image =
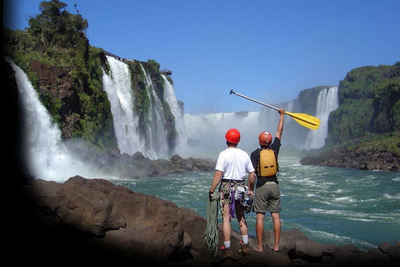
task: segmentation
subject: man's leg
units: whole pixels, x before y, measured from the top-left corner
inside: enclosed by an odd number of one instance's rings
[[[252,249],[260,252],[263,251],[262,243],[264,227],[264,220],[265,214],[263,213],[257,212],[256,217],[256,229],[257,245]]]
[[[225,242],[230,242],[231,238],[231,221],[229,209],[229,204],[224,204],[223,207],[223,225],[222,229],[223,233],[223,238],[225,246],[228,244]]]
[[[244,213],[244,209],[242,205],[241,206],[240,201],[236,201],[235,209],[240,230],[242,236],[247,236],[248,234],[248,229]]]
[[[244,209],[243,205],[241,205],[240,201],[236,201],[235,205],[235,209],[236,213],[242,240],[241,240],[239,252],[243,254],[249,253],[248,252],[248,228],[247,223],[245,217]]]
[[[272,221],[273,219],[274,237],[274,245],[272,249],[276,251],[279,251],[279,246],[281,229],[281,225],[280,216],[279,212],[273,212],[275,213],[271,213]]]

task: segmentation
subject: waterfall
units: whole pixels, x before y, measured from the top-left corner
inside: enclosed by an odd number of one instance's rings
[[[110,75],[108,75],[103,71],[103,88],[106,92],[111,106],[111,111],[113,118],[114,129],[118,144],[118,147],[121,153],[126,153],[131,155],[138,151],[139,151],[146,155],[145,146],[145,142],[141,139],[137,130],[138,124],[138,117],[134,112],[134,95],[131,88],[131,79],[129,69],[125,63],[110,56],[106,56],[110,67]]]
[[[332,87],[323,89],[318,95],[316,111],[316,115],[320,120],[320,127],[316,130],[310,131],[306,139],[304,148],[309,149],[315,149],[320,148],[325,145],[325,140],[328,134],[328,126],[329,114],[333,111],[339,107],[338,98],[338,89],[337,85]]]
[[[196,115],[188,114],[183,115],[187,133],[188,142],[192,154],[197,155],[206,155],[210,150],[215,155],[217,152],[225,147],[225,140],[224,135],[229,128],[237,128],[241,134],[241,140],[238,146],[248,151],[250,151],[258,147],[258,134],[262,131],[270,131],[274,137],[277,130],[279,116],[276,111],[267,108],[263,108],[259,111],[228,113],[217,113]],[[334,110],[338,107],[338,87],[334,86],[323,90],[319,93],[316,105],[316,117],[320,118],[321,122],[319,129],[314,131],[310,130],[303,135],[298,129],[299,125],[289,116],[285,116],[284,130],[282,136],[282,143],[292,145],[302,149],[319,148],[323,146],[328,132],[328,121],[330,112]],[[297,108],[296,100],[279,105],[289,112]]]
[[[176,144],[175,151],[180,154],[185,154],[187,146],[187,138],[183,115],[180,108],[172,85],[167,78],[163,75],[161,75],[164,80],[164,99],[168,104],[173,115],[175,119],[175,127],[177,134]]]
[[[52,119],[47,110],[41,103],[37,94],[26,74],[10,59],[6,59],[10,64],[14,71],[19,94],[19,103],[22,107],[24,120],[24,138],[23,143],[24,151],[23,151],[28,168],[31,174],[37,178],[47,180],[64,181],[69,178],[78,174],[89,178],[98,175],[93,172],[91,168],[79,160],[76,156],[69,152],[66,146],[61,139],[61,132],[56,124],[52,122]]]
[[[131,155],[138,151],[150,159],[168,158],[170,153],[168,145],[168,134],[166,128],[166,121],[163,100],[170,106],[171,111],[175,118],[175,125],[177,133],[176,147],[175,151],[182,152],[186,142],[186,137],[182,115],[179,108],[173,88],[167,79],[162,75],[164,82],[164,99],[160,99],[156,92],[149,73],[148,74],[142,64],[140,64],[141,69],[145,77],[146,93],[148,104],[145,122],[144,136],[140,134],[138,130],[139,120],[138,114],[135,114],[134,109],[135,96],[132,90],[131,76],[127,64],[110,56],[106,56],[110,67],[110,74],[106,74],[103,69],[103,87],[107,94],[111,107],[111,111],[113,116],[114,128],[119,148],[121,153],[126,153]]]
[[[150,76],[146,71],[141,63],[140,65],[142,70],[145,75],[146,92],[149,99],[150,106],[149,107],[148,120],[149,124],[147,128],[147,140],[146,155],[150,158],[154,159],[159,158],[164,158],[168,156],[168,139],[167,132],[165,129],[165,125],[166,121],[162,103],[154,89]]]
[[[265,108],[259,111],[228,113],[216,113],[196,115],[188,114],[184,114],[184,121],[186,128],[189,148],[191,155],[189,156],[206,156],[210,154],[216,155],[220,150],[226,147],[225,135],[227,130],[231,128],[237,128],[241,134],[241,139],[239,145],[239,147],[247,151],[250,151],[258,147],[258,136],[260,132],[267,130],[275,134],[279,117],[276,111]]]

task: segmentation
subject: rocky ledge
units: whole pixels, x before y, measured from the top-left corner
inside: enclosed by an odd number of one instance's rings
[[[66,143],[69,152],[76,157],[76,160],[83,162],[88,165],[88,168],[97,170],[100,173],[102,173],[103,177],[112,176],[127,178],[135,178],[157,176],[161,176],[178,173],[202,171],[211,171],[215,169],[216,160],[208,158],[184,158],[176,154],[172,155],[170,158],[162,159],[152,159],[144,156],[142,152],[137,152],[132,155],[125,153],[120,153],[119,149],[110,150],[105,152],[101,152],[88,148],[87,144],[77,141],[76,141]],[[35,177],[40,179],[42,177]]]
[[[400,266],[400,241],[396,244],[382,243],[379,247],[366,252],[360,251],[352,245],[341,246],[321,244],[309,239],[299,230],[282,231],[279,254],[268,249],[261,253],[251,251],[246,257],[235,253],[232,258],[225,259],[220,255],[212,259],[204,240],[204,232],[206,228],[206,220],[191,210],[183,207],[177,207],[174,203],[160,199],[154,196],[142,194],[114,184],[104,179],[86,179],[77,175],[63,183],[35,180],[23,187],[25,201],[18,208],[14,208],[14,213],[20,213],[18,219],[10,214],[14,223],[14,230],[9,231],[14,240],[7,245],[16,250],[20,256],[14,260],[28,259],[31,263],[38,262],[42,265],[47,263],[112,264],[123,262],[136,266],[146,265],[181,266],[376,266]],[[272,245],[273,235],[271,231],[266,231],[264,237],[266,249]],[[235,252],[238,247],[240,235],[233,231],[232,245]],[[254,245],[255,239],[250,237],[250,246]]]
[[[344,147],[340,147],[328,151],[315,153],[315,155],[311,155],[303,157],[300,161],[301,164],[308,165],[318,165],[336,167],[349,168],[353,168],[363,170],[372,170],[395,171],[400,171],[400,155],[392,152],[379,152],[377,151],[371,152],[359,150],[351,150]]]

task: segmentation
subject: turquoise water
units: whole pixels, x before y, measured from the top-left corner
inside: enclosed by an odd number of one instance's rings
[[[365,171],[327,167],[301,165],[298,158],[289,156],[280,156],[280,181],[282,213],[281,211],[282,230],[287,230],[295,228],[299,229],[310,238],[321,243],[344,245],[350,243],[362,250],[367,250],[378,245],[384,241],[394,242],[400,239],[400,173],[391,172]],[[159,177],[149,177],[131,180],[115,180],[114,183],[127,187],[135,191],[156,196],[160,198],[174,202],[177,206],[183,206],[192,209],[205,218],[206,216],[207,195],[213,176],[213,172],[193,172]],[[255,236],[255,213],[249,213],[247,217],[250,236]],[[270,216],[265,216],[265,230],[273,229]],[[233,228],[238,230],[238,224],[234,219]],[[220,216],[219,222],[223,221]]]

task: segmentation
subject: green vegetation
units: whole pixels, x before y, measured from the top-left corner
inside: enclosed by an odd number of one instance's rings
[[[359,139],[352,140],[351,142],[346,142],[342,145],[345,146],[347,151],[355,151],[372,153],[377,152],[388,152],[396,154],[398,156],[400,156],[400,132],[396,131],[398,132],[386,133],[379,135],[365,136]]]
[[[109,71],[103,49],[91,47],[85,33],[88,23],[79,13],[73,14],[65,10],[66,4],[56,0],[44,1],[40,4],[41,14],[29,19],[29,27],[24,31],[16,31],[4,30],[4,53],[25,71],[44,105],[52,116],[53,120],[60,125],[64,138],[80,137],[101,149],[116,147],[116,141],[113,131],[112,117],[108,100],[106,94],[102,89],[102,68]]]
[[[358,68],[353,70],[347,74],[344,80],[340,82],[339,89],[339,101],[340,105],[338,109],[331,113],[329,121],[329,131],[327,143],[332,145],[374,134],[379,134],[395,132],[400,130],[400,61],[392,66],[382,66],[374,67],[370,66]]]

